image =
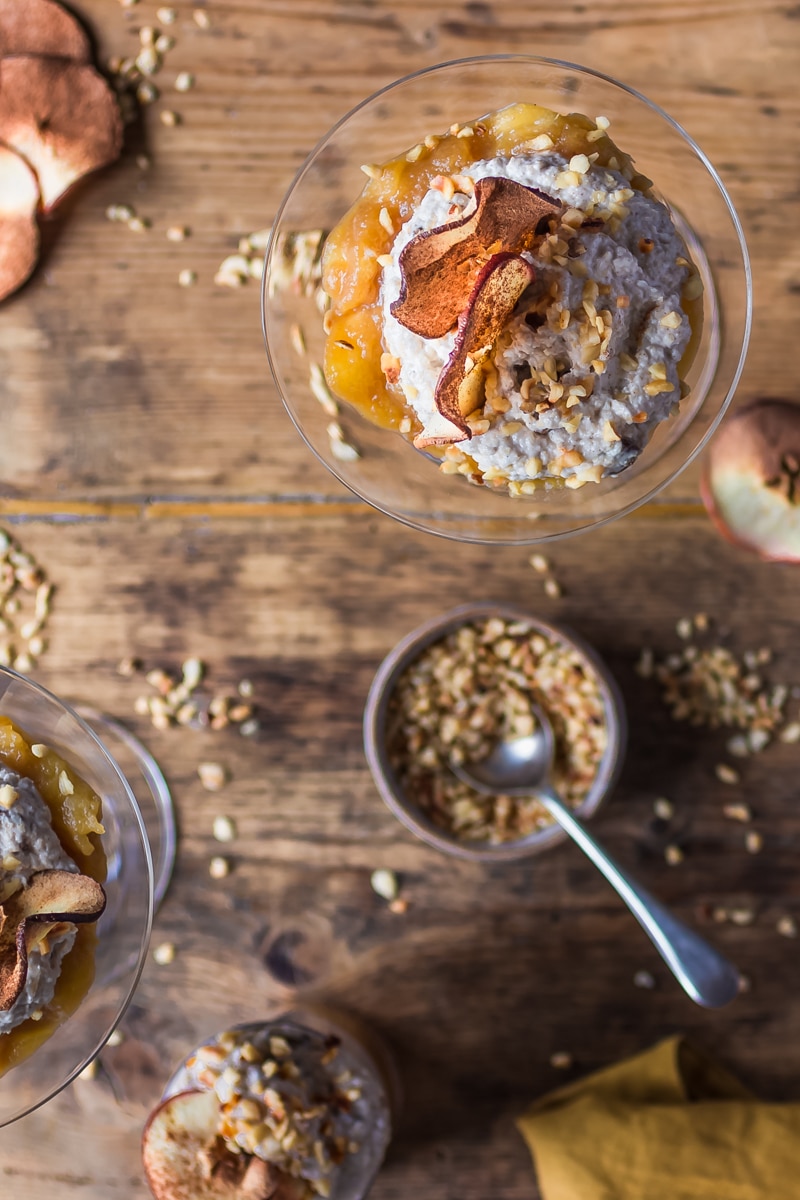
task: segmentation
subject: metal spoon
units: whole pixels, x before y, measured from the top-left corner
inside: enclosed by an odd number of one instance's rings
[[[550,779],[554,752],[554,738],[550,722],[539,708],[532,705],[531,709],[538,726],[532,735],[498,743],[487,758],[464,767],[452,764],[451,769],[463,781],[482,793],[515,796],[535,796],[565,831],[580,847],[616,890],[644,929],[687,994],[699,1005],[710,1008],[720,1007],[730,1002],[739,992],[739,971],[702,938],[682,922],[616,864],[554,792]]]

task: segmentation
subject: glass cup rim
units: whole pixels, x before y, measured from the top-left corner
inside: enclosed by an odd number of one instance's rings
[[[0,1128],[4,1128],[33,1113],[58,1095],[75,1080],[99,1052],[124,1015],[132,999],[144,969],[152,928],[154,912],[154,877],[152,857],[143,818],[132,790],[116,761],[96,734],[72,706],[41,684],[7,666],[0,666],[0,677],[5,676],[20,682],[59,707],[73,720],[96,747],[121,783],[135,821],[144,854],[147,885],[147,915],[140,948],[126,993],[109,1027],[104,1030],[94,1049],[80,1060],[61,1082],[32,1104],[1,1124]],[[73,1018],[68,1017],[65,1023]]]
[[[282,402],[299,435],[317,460],[352,494],[372,508],[410,528],[454,540],[477,544],[529,544],[562,539],[601,528],[650,502],[684,472],[703,451],[723,420],[739,385],[749,347],[753,315],[753,283],[751,262],[741,221],[720,175],[693,137],[661,106],[636,89],[607,73],[571,61],[536,55],[510,53],[470,56],[447,60],[408,73],[376,90],[343,114],[313,147],[296,172],[277,210],[266,247],[261,285],[261,326],[269,367]],[[708,174],[720,195],[735,233],[741,257],[744,280],[744,318],[738,358],[723,400],[707,428],[689,454],[663,478],[659,479],[641,496],[598,519],[590,519],[574,528],[542,535],[531,526],[531,536],[527,538],[482,537],[436,529],[373,498],[347,478],[342,469],[322,456],[303,428],[292,404],[288,401],[270,342],[270,325],[267,313],[271,261],[284,214],[304,176],[324,149],[351,119],[384,96],[408,83],[453,68],[492,65],[502,63],[531,64],[590,76],[624,93],[659,117],[680,137]]]
[[[424,622],[400,639],[382,660],[371,683],[364,709],[362,729],[365,755],[376,787],[384,803],[406,829],[432,848],[458,858],[492,864],[524,859],[567,841],[568,835],[554,822],[524,837],[494,844],[463,842],[433,825],[429,818],[406,797],[388,766],[384,725],[387,706],[400,675],[428,647],[454,631],[476,621],[494,616],[527,623],[531,628],[575,649],[585,658],[595,672],[601,693],[608,732],[607,747],[589,792],[576,810],[577,816],[592,817],[616,785],[623,766],[627,744],[627,719],[621,690],[609,667],[593,647],[569,627],[543,619],[514,604],[486,601],[459,605]]]

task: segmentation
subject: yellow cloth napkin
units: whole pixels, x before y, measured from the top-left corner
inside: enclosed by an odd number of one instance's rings
[[[536,1102],[517,1123],[533,1155],[543,1200],[800,1200],[800,1104],[772,1104],[759,1102],[739,1081],[678,1038],[671,1038],[646,1052],[561,1089]]]

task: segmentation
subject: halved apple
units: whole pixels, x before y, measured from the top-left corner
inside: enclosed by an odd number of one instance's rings
[[[156,1200],[299,1200],[302,1194],[296,1182],[257,1156],[229,1152],[217,1132],[220,1124],[220,1106],[214,1091],[186,1091],[165,1099],[152,1113],[143,1132],[142,1153],[146,1179]]]
[[[79,22],[71,13],[53,0],[0,0],[0,55],[29,55],[58,57],[81,63],[88,63],[91,59],[91,47],[88,35]]]
[[[122,150],[123,130],[120,109],[115,95],[105,80],[93,67],[60,59],[18,55],[0,59],[0,141],[17,151],[36,172],[45,211],[50,210],[73,184],[84,175],[116,160]]]
[[[19,288],[29,277],[37,264],[39,249],[39,231],[36,218],[40,197],[39,186],[35,175],[26,162],[10,148],[0,146],[0,300],[4,299]]]
[[[762,398],[734,412],[711,444],[701,482],[701,495],[711,518],[722,534],[736,544],[754,551],[766,560],[800,562],[800,404],[780,399]]]

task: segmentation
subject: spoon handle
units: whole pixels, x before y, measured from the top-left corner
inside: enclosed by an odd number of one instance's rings
[[[706,941],[681,921],[644,888],[619,867],[594,839],[579,820],[567,809],[550,789],[541,788],[537,795],[544,806],[593,862],[626,903],[688,995],[699,1005],[709,1008],[720,1007],[730,1002],[739,992],[739,971]]]

